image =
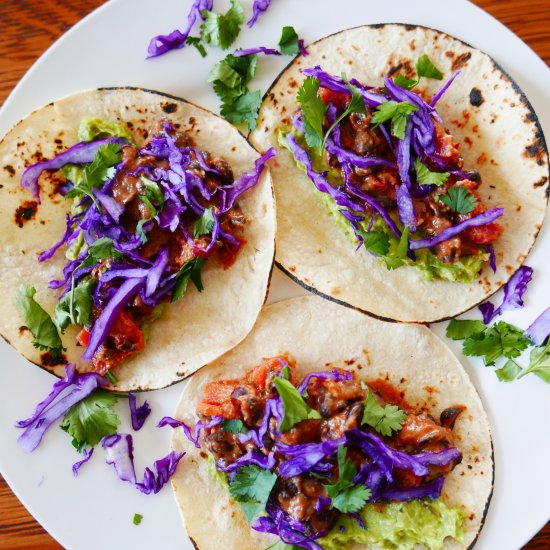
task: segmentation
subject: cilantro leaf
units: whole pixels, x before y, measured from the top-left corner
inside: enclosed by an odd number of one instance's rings
[[[239,89],[241,92],[256,74],[258,55],[251,55],[238,57],[228,54],[226,57],[214,66],[208,78],[208,82],[213,83],[219,82],[224,85],[227,89],[216,90],[217,95],[224,101],[228,89]],[[223,95],[217,92],[222,91]]]
[[[444,184],[451,174],[447,172],[442,172],[442,173],[430,171],[425,165],[421,163],[418,157],[415,161],[414,166],[417,176],[418,183],[422,185],[431,184],[439,186]]]
[[[404,139],[407,125],[410,114],[418,109],[418,107],[407,102],[386,101],[377,107],[372,116],[372,123],[375,128],[381,124],[389,120],[391,121],[391,134],[399,139]]]
[[[513,381],[522,370],[522,369],[513,359],[509,359],[504,365],[504,366],[494,371],[500,381],[504,382],[508,382]]]
[[[373,231],[367,232],[362,230],[358,230],[363,238],[363,244],[366,250],[375,254],[384,256],[388,254],[389,248],[389,236],[385,233],[381,231]]]
[[[463,344],[463,353],[467,356],[482,356],[486,366],[493,366],[498,358],[503,356],[510,359],[517,357],[531,344],[530,340],[524,336],[523,331],[514,326],[503,321],[500,321],[483,332],[474,334],[466,339]]]
[[[443,74],[434,64],[428,56],[429,55],[423,54],[418,60],[416,64],[417,77],[419,78],[424,77],[439,80],[443,80]]]
[[[391,270],[396,269],[404,265],[404,259],[407,255],[408,249],[408,239],[410,231],[410,227],[406,225],[403,231],[398,245],[394,254],[387,255],[383,257],[384,262],[385,262],[387,269]]]
[[[282,30],[281,37],[278,44],[281,52],[285,55],[294,56],[300,53],[299,42],[299,37],[295,30],[292,26],[285,26]]]
[[[390,437],[394,431],[400,431],[407,416],[406,412],[400,409],[395,405],[387,405],[383,407],[378,403],[374,397],[373,393],[369,389],[365,402],[362,424],[367,424],[372,427],[378,432],[385,436]]]
[[[317,411],[313,409],[306,403],[296,387],[289,381],[279,377],[275,377],[274,382],[277,390],[282,400],[284,411],[284,417],[279,427],[280,431],[289,431],[295,424],[308,419],[323,419]]]
[[[205,10],[202,13],[205,20],[200,29],[200,36],[202,40],[212,46],[218,46],[225,50],[231,46],[239,34],[241,26],[245,19],[243,7],[239,0],[231,0],[231,8],[224,14],[220,14]]]
[[[88,254],[79,267],[81,268],[95,265],[98,261],[109,258],[117,259],[121,258],[125,255],[114,248],[113,240],[107,237],[101,237],[91,244],[88,250]]]
[[[41,350],[50,350],[55,356],[59,356],[63,349],[62,342],[57,329],[49,314],[35,301],[34,297],[36,293],[36,289],[27,285],[22,285],[20,288],[16,297],[16,306],[23,316],[26,324],[34,338],[32,345]]]
[[[540,378],[546,383],[550,383],[550,339],[547,344],[543,347],[542,346],[533,348],[530,354],[530,362],[529,367],[522,372],[519,378],[521,378],[530,373],[534,374]]]
[[[255,92],[247,92],[242,95],[233,103],[224,103],[220,111],[223,117],[232,124],[246,123],[249,131],[255,129],[257,121],[258,113],[262,100],[260,91],[259,90]]]
[[[325,485],[328,494],[332,499],[331,508],[335,508],[343,513],[356,512],[363,508],[366,502],[371,497],[371,491],[363,485],[354,485],[353,479],[357,473],[357,469],[352,461],[346,460],[346,449],[343,445],[339,445],[337,454],[339,475],[337,483]]]
[[[230,483],[229,488],[230,495],[233,499],[241,504],[249,522],[259,515],[265,510],[265,506],[277,479],[277,475],[271,471],[262,469],[254,465],[250,465],[239,468]]]
[[[200,37],[190,36],[189,35],[186,39],[186,44],[195,47],[199,53],[203,58],[207,56],[207,53],[205,48],[202,42]]]
[[[220,425],[221,429],[226,432],[235,433],[247,433],[248,429],[241,420],[223,420]]]
[[[93,303],[93,290],[97,281],[94,279],[82,282],[73,288],[60,299],[56,305],[54,315],[54,323],[62,334],[69,325],[87,325],[91,314]]]
[[[133,519],[133,524],[136,525],[140,525],[141,522],[143,518],[143,515],[136,513],[135,512]]]
[[[465,188],[459,185],[457,185],[450,188],[446,194],[439,196],[439,200],[442,202],[452,210],[461,214],[466,214],[472,212],[477,205],[477,198]]]
[[[463,320],[451,319],[446,330],[446,336],[451,339],[456,340],[463,340],[472,336],[475,334],[483,332],[486,328],[486,326],[481,320]]]
[[[74,188],[69,191],[65,196],[67,198],[76,198],[84,196],[89,196],[95,203],[96,199],[93,193],[93,189],[98,189],[102,187],[105,182],[114,176],[115,170],[114,165],[119,163],[121,154],[119,145],[115,143],[109,143],[100,147],[95,156],[92,162],[87,164],[83,167],[76,167],[73,165],[67,165],[62,172],[74,184]]]
[[[84,399],[71,407],[64,416],[61,428],[69,434],[73,439],[73,445],[80,451],[86,446],[95,446],[104,437],[116,433],[121,420],[112,408],[119,398],[115,395],[101,390],[96,390]]]
[[[306,141],[309,146],[315,148],[320,148],[323,140],[323,120],[328,107],[321,99],[318,95],[320,84],[318,79],[311,77],[307,77],[297,93],[297,101],[301,106],[303,125],[304,123],[305,137]]]
[[[400,74],[397,74],[394,79],[394,83],[398,86],[405,89],[410,90],[416,86],[419,82],[419,80],[417,79],[410,79]]]
[[[202,292],[203,288],[201,277],[201,271],[206,261],[203,257],[196,257],[186,262],[182,267],[181,267],[176,276],[176,284],[172,292],[171,302],[175,302],[183,297],[187,289],[190,278],[191,279],[199,292]]]
[[[214,221],[213,212],[211,206],[205,210],[200,218],[195,221],[194,226],[193,233],[194,237],[198,237],[202,235],[210,234],[214,226]]]

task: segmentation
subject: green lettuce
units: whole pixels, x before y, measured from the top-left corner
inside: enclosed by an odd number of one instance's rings
[[[416,262],[406,257],[404,260],[405,264],[413,266],[420,270],[424,278],[429,281],[435,280],[468,283],[478,279],[482,265],[489,259],[489,254],[482,249],[475,255],[465,256],[458,261],[451,264],[442,261],[428,249],[415,250]],[[325,209],[331,216],[350,241],[356,245],[358,241],[348,220],[341,215],[338,205],[325,193],[320,192],[314,187],[314,192],[323,205]],[[334,185],[341,185],[340,175],[333,170],[327,168],[318,150],[308,148],[302,135],[294,129],[291,131],[301,146],[308,150],[314,169],[319,172],[328,170],[327,178]],[[399,241],[380,216],[376,212],[373,226],[373,230],[383,232],[389,236],[390,255],[395,253]],[[285,137],[289,131],[279,130],[277,136],[279,145],[288,149]],[[360,228],[367,232],[370,220],[358,224]],[[299,170],[306,171],[300,163]],[[400,224],[398,219],[394,218],[398,227]]]
[[[328,535],[315,541],[326,550],[340,550],[349,546],[352,542],[371,545],[384,549],[414,550],[416,545],[422,545],[431,550],[438,550],[443,548],[446,537],[452,537],[459,542],[464,542],[464,529],[463,524],[465,516],[460,509],[448,507],[441,499],[434,500],[415,500],[407,502],[386,504],[382,506],[375,504],[367,504],[359,514],[366,526],[363,530],[354,519],[343,515]]]

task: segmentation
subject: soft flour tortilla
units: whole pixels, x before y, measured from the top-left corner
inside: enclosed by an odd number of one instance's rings
[[[66,261],[63,246],[51,260],[38,263],[37,256],[61,238],[65,228],[65,214],[70,204],[55,191],[55,176],[45,171],[40,178],[41,202],[34,216],[20,227],[15,220],[17,209],[34,201],[29,191],[22,189],[19,183],[23,168],[43,158],[50,158],[77,142],[77,130],[82,117],[93,116],[127,123],[137,144],[141,144],[153,120],[163,116],[190,132],[198,147],[225,158],[231,166],[236,177],[251,169],[259,155],[236,129],[218,116],[184,100],[142,89],[118,88],[82,92],[52,103],[34,112],[13,128],[0,143],[0,216],[2,225],[0,233],[0,292],[1,298],[0,334],[29,360],[59,375],[63,374],[63,365],[67,361],[76,362],[80,371],[87,370],[89,363],[80,360],[84,348],[75,346],[77,327],[70,327],[62,338],[66,349],[62,365],[52,366],[50,357],[32,346],[32,336],[24,327],[25,322],[15,305],[15,295],[23,283],[37,288],[36,299],[51,315],[60,291],[48,290],[48,281],[60,278]],[[214,258],[203,269],[204,292],[200,293],[191,284],[184,298],[173,304],[166,304],[164,314],[151,325],[150,337],[143,352],[113,370],[119,381],[115,388],[119,391],[160,388],[180,380],[235,346],[250,331],[265,300],[273,264],[275,224],[274,202],[269,171],[265,169],[256,187],[246,192],[238,201],[248,220],[244,234],[246,244],[241,250],[234,265],[226,271]]]
[[[475,540],[482,526],[491,495],[493,482],[493,456],[489,423],[478,394],[458,360],[439,338],[423,326],[383,322],[314,296],[279,302],[264,308],[253,330],[238,346],[193,376],[184,390],[175,417],[193,426],[197,423],[196,408],[202,397],[206,384],[215,380],[242,377],[245,372],[257,366],[262,358],[288,353],[295,358],[300,380],[309,372],[339,367],[353,371],[361,379],[366,381],[384,378],[404,391],[404,397],[413,407],[426,410],[436,418],[449,406],[461,404],[468,408],[458,417],[454,430],[456,445],[463,454],[463,460],[447,478],[442,493],[447,504],[462,506],[467,516],[465,548]],[[226,490],[209,472],[207,454],[191,445],[180,429],[176,429],[172,441],[172,448],[187,452],[172,480],[176,498],[189,536],[200,550],[253,550],[266,548],[276,540],[273,536],[261,534],[251,530],[238,503],[231,501]]]
[[[458,68],[461,73],[436,106],[445,125],[460,144],[465,168],[478,170],[483,178],[480,194],[488,208],[505,207],[504,216],[498,220],[506,229],[495,245],[498,268],[496,275],[485,264],[480,279],[470,284],[425,280],[418,269],[408,266],[390,271],[378,260],[363,249],[356,252],[354,243],[349,240],[315,195],[313,185],[296,164],[290,152],[281,149],[271,168],[277,204],[277,247],[276,262],[288,275],[308,289],[324,296],[381,318],[409,322],[432,322],[457,315],[487,298],[505,283],[524,261],[543,222],[548,198],[548,155],[543,135],[535,114],[527,99],[515,83],[489,56],[442,32],[413,25],[383,24],[345,30],[308,46],[309,56],[298,56],[282,73],[264,98],[257,129],[250,137],[253,144],[264,150],[276,143],[276,128],[290,124],[290,116],[297,110],[296,91],[304,80],[301,69],[318,65],[330,74],[345,74],[369,85],[381,85],[384,75],[412,71],[420,55],[427,54],[444,74],[444,82],[423,78],[419,87],[430,98]]]

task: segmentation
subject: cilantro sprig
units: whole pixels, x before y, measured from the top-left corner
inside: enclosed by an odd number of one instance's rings
[[[220,425],[220,427],[223,431],[237,434],[242,433],[247,433],[248,429],[241,420],[237,420],[223,420]]]
[[[463,353],[467,356],[477,356],[482,357],[486,366],[494,366],[503,358],[508,360],[494,371],[500,381],[507,382],[522,378],[528,374],[534,374],[547,383],[550,383],[550,339],[544,346],[534,346],[530,339],[526,337],[521,329],[503,321],[498,322],[488,327],[480,320],[458,320],[452,319],[449,324],[446,333],[447,337],[456,340],[463,340]],[[528,367],[524,368],[515,361],[525,350],[532,346]]]
[[[224,50],[229,48],[233,44],[240,32],[241,26],[245,19],[243,7],[239,0],[231,0],[231,4],[230,8],[225,14],[221,14],[205,10],[202,13],[205,20],[200,29],[200,36],[202,40],[211,46],[219,46]],[[193,40],[192,45],[195,45]]]
[[[364,406],[364,411],[361,424],[367,424],[383,435],[389,437],[395,432],[400,431],[407,416],[406,412],[402,410],[397,406],[388,404],[383,407],[375,399],[373,394],[369,389]]]
[[[322,419],[322,416],[317,411],[313,409],[306,403],[296,387],[290,381],[279,377],[275,377],[274,382],[282,401],[284,410],[284,416],[279,428],[282,431],[288,431],[296,424],[302,421],[310,419]]]
[[[281,53],[285,55],[292,56],[296,55],[300,52],[299,41],[299,37],[295,30],[292,26],[283,26],[281,36],[278,44],[280,49]]]
[[[69,325],[87,325],[91,314],[93,303],[93,290],[97,281],[93,279],[89,279],[81,282],[76,287],[72,284],[71,290],[62,297],[56,305],[54,315],[54,322],[60,332],[63,333]]]
[[[113,408],[118,399],[116,395],[101,390],[97,390],[71,407],[65,415],[62,423],[61,428],[71,436],[73,445],[80,453],[85,446],[95,446],[104,437],[116,433],[121,420]]]
[[[198,256],[186,262],[179,270],[176,275],[176,284],[172,293],[171,302],[174,302],[182,298],[185,294],[188,288],[189,280],[193,282],[198,291],[200,292],[204,289],[201,277],[201,271],[206,261],[203,257]]]
[[[195,221],[193,230],[193,234],[195,238],[203,235],[209,234],[212,232],[214,225],[214,220],[212,207],[208,207],[210,208],[206,208],[202,215]]]
[[[262,469],[254,465],[248,465],[238,469],[229,486],[229,491],[232,498],[241,504],[248,521],[250,522],[264,511],[268,499],[277,479],[277,475],[271,471]]]
[[[450,188],[447,193],[438,197],[441,202],[442,202],[452,210],[461,214],[466,214],[472,212],[476,207],[478,203],[476,197],[465,188],[459,185],[457,185]]]
[[[404,265],[404,259],[406,258],[408,251],[408,244],[410,229],[409,225],[404,227],[400,240],[394,253],[388,254],[382,257],[385,263],[388,270],[396,269]]]
[[[357,512],[362,509],[371,495],[371,491],[366,487],[362,485],[355,485],[353,480],[357,473],[357,469],[351,461],[346,459],[346,449],[343,445],[339,445],[337,453],[338,467],[338,480],[335,484],[324,485],[328,495],[332,498],[331,507],[336,509],[343,513],[350,513]]]
[[[297,101],[300,105],[302,113],[302,119],[304,127],[306,143],[311,147],[316,148],[321,148],[323,141],[323,120],[328,107],[321,99],[318,95],[320,84],[319,79],[312,77],[307,77],[297,93]]]
[[[409,90],[415,87],[420,81],[422,77],[424,77],[438,80],[442,80],[443,74],[434,64],[428,56],[425,54],[418,59],[416,66],[417,79],[410,79],[400,74],[396,75],[394,79],[395,84],[405,89]]]

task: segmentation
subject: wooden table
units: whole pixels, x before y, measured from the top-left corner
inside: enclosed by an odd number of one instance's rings
[[[0,8],[0,103],[4,101],[11,90],[32,64],[55,40],[91,11],[106,1],[103,0],[1,0]],[[478,5],[493,15],[517,34],[546,61],[550,64],[550,3],[544,0],[474,0]],[[62,548],[33,518],[20,503],[0,475],[0,549],[33,549],[50,550]],[[524,548],[531,550],[545,550],[550,548],[550,521]]]

